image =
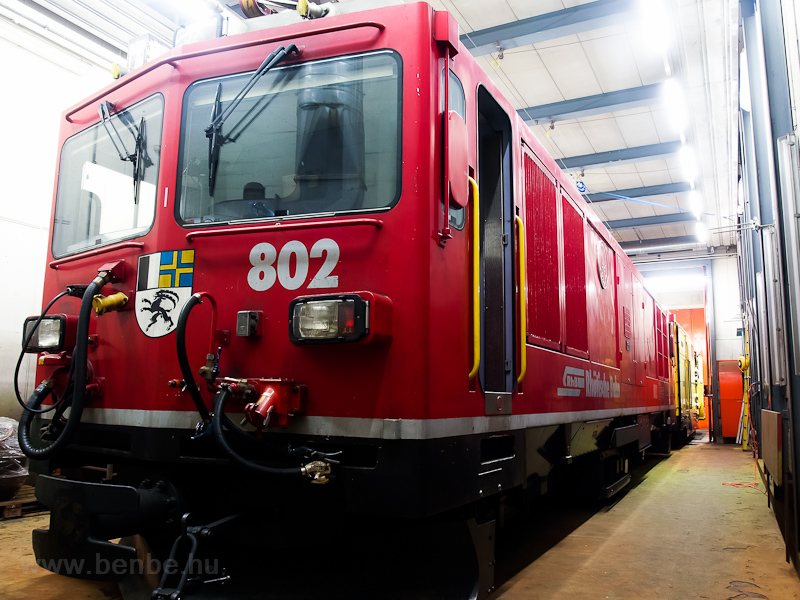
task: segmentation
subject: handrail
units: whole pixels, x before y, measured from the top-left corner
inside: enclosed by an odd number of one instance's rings
[[[479,224],[480,218],[479,195],[478,185],[474,178],[469,177],[469,181],[473,192],[473,269],[473,287],[472,291],[473,311],[473,365],[469,375],[469,380],[471,380],[477,375],[480,365],[481,356],[480,347],[480,228]]]
[[[132,248],[136,248],[140,249],[144,248],[144,243],[133,241],[126,241],[124,242],[116,243],[89,251],[81,252],[71,256],[51,261],[48,266],[53,269],[58,269],[60,265],[71,262],[121,249]]]
[[[74,114],[92,104],[123,85],[131,82],[160,67],[168,64],[174,67],[177,61],[185,60],[232,50],[241,49],[264,44],[341,31],[365,27],[373,27],[382,32],[387,27],[382,23],[375,21],[366,21],[361,22],[320,28],[292,34],[287,34],[271,37],[261,37],[257,39],[237,42],[220,47],[165,56],[144,66],[140,70],[124,76],[118,80],[118,84],[107,90],[103,90],[74,107],[65,115],[65,119],[70,123],[74,122],[71,118]]]
[[[439,235],[439,244],[443,248],[448,240],[453,238],[450,228],[449,205],[450,207],[450,190],[451,186],[449,168],[449,79],[450,63],[449,48],[445,47],[445,68],[443,96],[444,100],[443,123],[443,201],[442,205],[443,211],[443,225]]]
[[[186,234],[186,240],[190,243],[193,239],[200,238],[262,232],[321,228],[343,226],[371,226],[381,230],[384,221],[370,218],[362,218],[348,220],[336,220],[332,219],[306,222],[276,222],[256,226],[244,227],[230,227],[222,229],[200,230],[191,231]]]
[[[526,276],[526,257],[524,224],[520,216],[516,215],[515,218],[518,234],[518,251],[519,273],[519,290],[520,298],[519,302],[520,344],[520,372],[517,378],[517,384],[521,383],[526,374],[527,368],[526,343],[527,339],[527,325],[526,321],[527,303]]]

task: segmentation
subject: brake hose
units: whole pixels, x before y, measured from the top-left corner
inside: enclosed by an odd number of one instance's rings
[[[203,400],[193,375],[188,359],[186,345],[186,332],[189,316],[193,308],[202,302],[203,297],[208,297],[214,307],[214,298],[204,291],[192,295],[181,311],[176,328],[176,346],[179,365],[184,382],[203,422],[210,423],[216,441],[229,457],[245,467],[270,475],[288,475],[301,474],[312,476],[305,467],[289,468],[281,468],[265,467],[247,460],[234,451],[225,438],[225,430],[231,432],[238,440],[262,451],[266,449],[292,457],[308,452],[332,463],[331,457],[304,447],[294,448],[291,445],[279,448],[268,442],[260,439],[236,425],[224,412],[224,407],[231,394],[227,386],[218,391],[212,406],[214,422]]]
[[[54,453],[65,446],[74,434],[80,422],[85,399],[87,371],[89,328],[93,297],[98,293],[105,281],[103,277],[99,276],[87,286],[82,298],[77,326],[76,343],[72,358],[74,369],[74,387],[70,404],[70,414],[63,429],[55,440],[47,446],[40,448],[35,447],[32,440],[30,431],[34,413],[33,409],[37,409],[44,399],[41,394],[34,391],[20,418],[20,424],[18,430],[18,441],[23,453],[30,458],[42,460],[50,458]]]
[[[302,467],[277,468],[264,466],[253,462],[246,459],[233,450],[229,443],[225,438],[223,422],[226,418],[224,412],[225,405],[231,394],[231,393],[226,387],[216,393],[214,404],[214,411],[217,421],[212,428],[216,441],[226,454],[234,461],[247,468],[264,474],[273,475],[300,475],[304,474]]]
[[[194,306],[202,302],[201,296],[197,294],[193,294],[189,299],[182,309],[178,321],[176,331],[176,338],[177,354],[180,370],[186,386],[202,420],[210,423],[211,417],[206,407],[192,373],[187,356],[186,343],[186,328],[189,315]]]
[[[189,315],[192,309],[202,302],[203,292],[192,295],[181,311],[176,328],[176,341],[178,362],[184,382],[203,422],[207,423],[211,422],[212,418],[205,405],[193,375],[188,359],[186,345],[186,331]],[[262,446],[263,442],[239,428],[224,414],[220,422],[242,440],[254,446]]]

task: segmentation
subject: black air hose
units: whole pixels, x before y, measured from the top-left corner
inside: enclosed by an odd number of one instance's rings
[[[208,422],[212,419],[203,400],[193,375],[188,359],[186,347],[186,331],[189,315],[192,309],[202,302],[202,296],[198,293],[191,296],[181,311],[176,328],[176,341],[178,361],[183,379],[201,418],[204,422]],[[225,414],[217,421],[226,427],[242,440],[253,445],[263,444],[256,438],[235,425]]]
[[[244,458],[232,449],[225,437],[223,423],[227,419],[230,424],[230,420],[224,414],[224,407],[231,394],[228,389],[224,388],[215,394],[214,409],[217,421],[213,427],[214,436],[217,442],[226,454],[234,461],[247,468],[263,474],[272,475],[300,475],[304,473],[301,467],[279,468],[265,466],[255,463]],[[251,436],[231,423],[233,431],[240,431],[249,437]]]
[[[186,328],[189,315],[193,307],[201,302],[201,295],[193,294],[182,309],[178,321],[176,331],[176,337],[177,355],[181,372],[187,388],[201,418],[205,422],[209,422],[211,417],[206,407],[192,373],[187,356],[186,345]]]
[[[83,295],[79,313],[76,338],[76,344],[72,357],[72,364],[74,368],[73,391],[70,405],[71,411],[64,428],[53,442],[41,448],[34,446],[30,433],[34,413],[30,410],[24,410],[20,418],[20,425],[18,429],[18,440],[23,453],[30,458],[42,460],[50,458],[55,452],[67,445],[75,433],[80,422],[85,399],[87,371],[89,328],[92,306],[92,300],[102,287],[104,281],[99,277],[88,285]],[[37,409],[45,398],[35,390],[25,408]],[[55,425],[55,416],[52,423]]]
[[[217,400],[216,398],[213,408],[216,421],[213,425],[215,438],[227,453],[233,458],[245,466],[252,467],[273,474],[294,474],[297,469],[270,469],[250,462],[235,453],[224,438],[223,428],[231,432],[238,440],[262,451],[265,449],[291,457],[297,454],[298,450],[289,446],[277,447],[266,440],[262,440],[238,426],[222,411],[216,409]],[[194,307],[202,302],[202,298],[205,293],[196,293],[191,296],[181,311],[176,328],[176,346],[179,365],[183,379],[201,418],[205,422],[210,422],[212,418],[205,405],[193,375],[188,359],[186,347],[186,332],[188,320],[191,311]],[[230,396],[230,392],[226,389],[225,393]]]

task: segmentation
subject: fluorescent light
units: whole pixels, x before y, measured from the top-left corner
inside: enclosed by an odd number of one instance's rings
[[[694,182],[697,178],[699,174],[699,169],[697,163],[697,158],[694,150],[690,145],[682,145],[679,154],[679,159],[681,167],[685,180],[689,182]]]
[[[642,20],[640,31],[642,35],[641,37],[645,44],[658,53],[664,55],[669,51],[672,42],[671,35],[672,29],[670,17],[663,0],[639,0],[639,10]]]
[[[687,124],[687,118],[683,90],[679,82],[673,78],[668,78],[663,85],[663,99],[672,124],[675,130],[683,136]]]
[[[749,70],[745,50],[743,47],[739,55],[739,65],[740,69],[739,78],[740,105],[741,109],[750,112],[752,111],[751,104]]]
[[[706,242],[708,238],[708,231],[706,227],[702,221],[697,221],[695,228],[695,234],[699,242]]]
[[[173,12],[184,24],[196,23],[210,18],[219,12],[219,7],[218,3],[211,1],[203,0],[191,2],[187,2],[184,0],[162,0],[162,3],[167,5],[167,8]]]
[[[744,214],[745,200],[743,181],[744,180],[740,178],[738,182],[737,191],[737,214],[742,215]]]
[[[693,213],[698,220],[702,217],[704,210],[704,202],[702,197],[699,192],[695,190],[691,190],[688,195],[688,203],[690,211]]]
[[[120,61],[121,52],[116,54],[101,46],[86,37],[55,21],[39,13],[28,6],[18,2],[12,3],[8,0],[0,0],[0,15],[14,25],[41,39],[43,43],[38,46],[54,45],[73,55],[75,58],[97,65],[106,70],[111,68],[112,63]],[[60,65],[59,59],[53,58],[53,52],[34,50],[32,51]],[[86,70],[79,67],[65,66],[70,70],[77,73]]]
[[[644,285],[650,293],[663,292],[687,292],[704,290],[708,284],[710,277],[697,273],[686,273],[679,275],[646,276],[644,279]]]

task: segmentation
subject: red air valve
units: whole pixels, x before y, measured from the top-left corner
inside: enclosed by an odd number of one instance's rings
[[[285,427],[289,425],[292,417],[304,412],[305,394],[305,388],[291,382],[273,381],[263,381],[259,383],[262,392],[257,402],[246,404],[245,409],[246,420],[260,431],[267,427],[273,426]]]

